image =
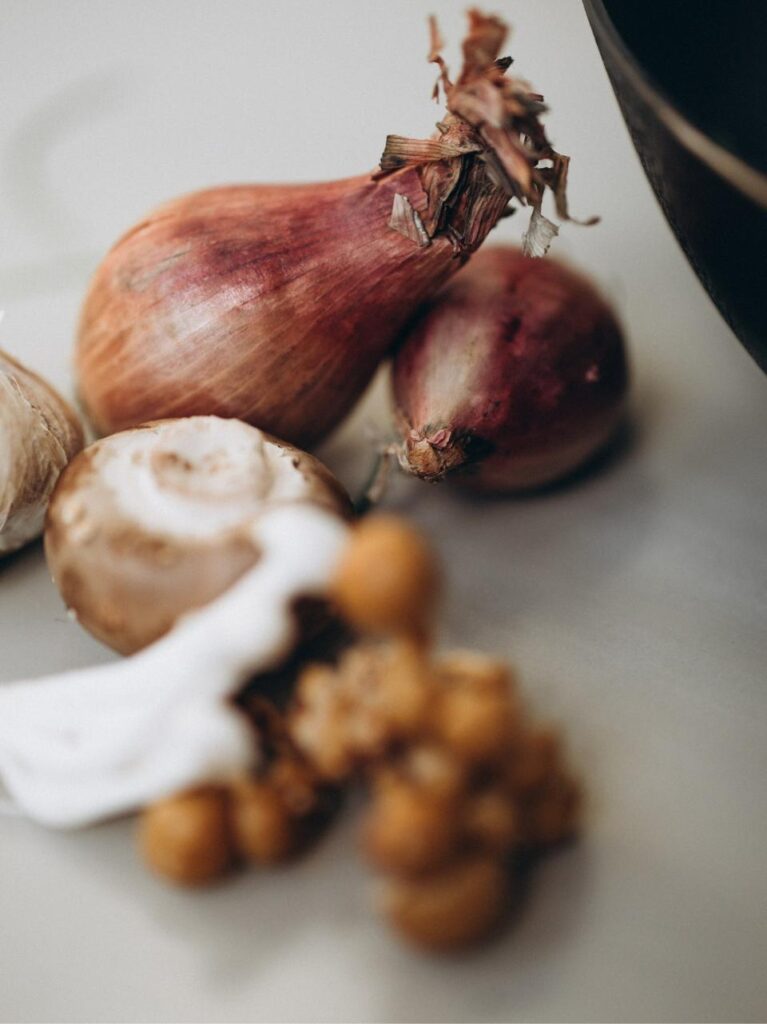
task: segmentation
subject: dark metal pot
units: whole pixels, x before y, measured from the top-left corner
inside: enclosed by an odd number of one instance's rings
[[[767,371],[767,176],[763,169],[714,138],[699,121],[694,122],[679,104],[676,96],[659,84],[619,29],[621,0],[583,0],[589,21],[636,150],[665,215],[692,266],[721,313],[759,365]],[[759,122],[759,107],[763,110],[764,96],[742,96],[741,102],[755,104],[755,131],[764,131],[766,126]],[[671,30],[667,22],[645,11],[658,34]],[[691,41],[683,36],[678,41],[683,60],[696,58],[690,51]],[[718,88],[716,66],[709,65],[711,90]]]

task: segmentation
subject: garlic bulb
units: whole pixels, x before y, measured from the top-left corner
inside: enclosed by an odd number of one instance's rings
[[[59,475],[70,459],[82,448],[84,441],[82,428],[74,411],[49,384],[0,350],[0,556],[17,549],[41,533],[48,501]]]
[[[90,445],[68,468],[52,497],[44,542],[51,572],[68,606],[87,630],[123,654],[134,652],[162,636],[183,612],[205,604],[224,591],[258,561],[262,552],[253,526],[267,510],[297,503],[313,503],[341,516],[349,512],[348,498],[327,469],[313,457],[239,421],[211,416],[159,421],[113,435]]]

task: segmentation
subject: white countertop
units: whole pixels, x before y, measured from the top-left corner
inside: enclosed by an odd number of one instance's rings
[[[287,870],[249,873],[200,896],[168,889],[144,873],[131,849],[131,821],[60,835],[14,818],[0,818],[0,1016],[5,1021],[230,1021],[763,1020],[767,1009],[767,633],[766,626],[767,382],[733,338],[689,270],[641,174],[578,0],[520,0],[494,5],[515,24],[515,64],[551,102],[550,136],[573,159],[571,207],[604,218],[594,229],[565,226],[555,248],[592,272],[613,298],[628,327],[635,370],[633,443],[618,461],[579,485],[531,500],[478,502],[414,481],[399,481],[386,502],[427,528],[448,564],[450,587],[444,641],[491,650],[514,660],[535,707],[564,723],[591,797],[587,837],[541,869],[524,915],[501,943],[465,960],[434,961],[400,947],[367,909],[369,877],[355,855],[352,813],[308,859]],[[69,391],[73,325],[89,273],[112,241],[148,208],[177,193],[221,181],[337,178],[375,165],[387,132],[424,136],[438,116],[428,97],[435,71],[425,65],[425,15],[437,7],[455,66],[464,2],[281,2],[4,0],[0,30],[0,307],[5,309],[0,345]],[[113,657],[66,618],[38,545],[0,565],[0,682]],[[386,421],[383,384],[321,454],[354,487],[367,464],[365,423]],[[498,238],[519,239],[521,216],[502,225]]]

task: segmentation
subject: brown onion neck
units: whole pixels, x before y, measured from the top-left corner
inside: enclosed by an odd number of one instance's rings
[[[411,167],[417,170],[423,190],[415,202],[403,194],[395,194],[389,226],[424,248],[440,235],[451,242],[457,255],[466,256],[476,250],[496,223],[509,209],[510,199],[533,208],[534,217],[523,247],[533,255],[545,250],[557,228],[539,213],[546,188],[553,193],[559,218],[568,219],[566,188],[569,158],[557,153],[548,141],[539,117],[545,110],[540,94],[533,93],[524,81],[507,74],[512,58],[498,56],[507,34],[507,27],[499,18],[469,11],[469,32],[463,44],[464,63],[458,79],[453,83],[440,53],[443,44],[434,19],[431,23],[432,45],[429,59],[441,68],[434,98],[442,87],[448,112],[432,139],[414,139],[388,135],[377,178]]]

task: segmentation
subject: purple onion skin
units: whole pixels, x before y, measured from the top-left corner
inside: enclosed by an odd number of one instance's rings
[[[621,330],[610,308],[587,280],[557,260],[527,258],[514,247],[495,247],[478,252],[418,320],[396,353],[393,370],[394,399],[403,443],[401,459],[407,470],[431,482],[449,477],[472,489],[489,493],[506,493],[537,488],[560,480],[588,460],[608,441],[623,413],[628,385],[627,357]]]

